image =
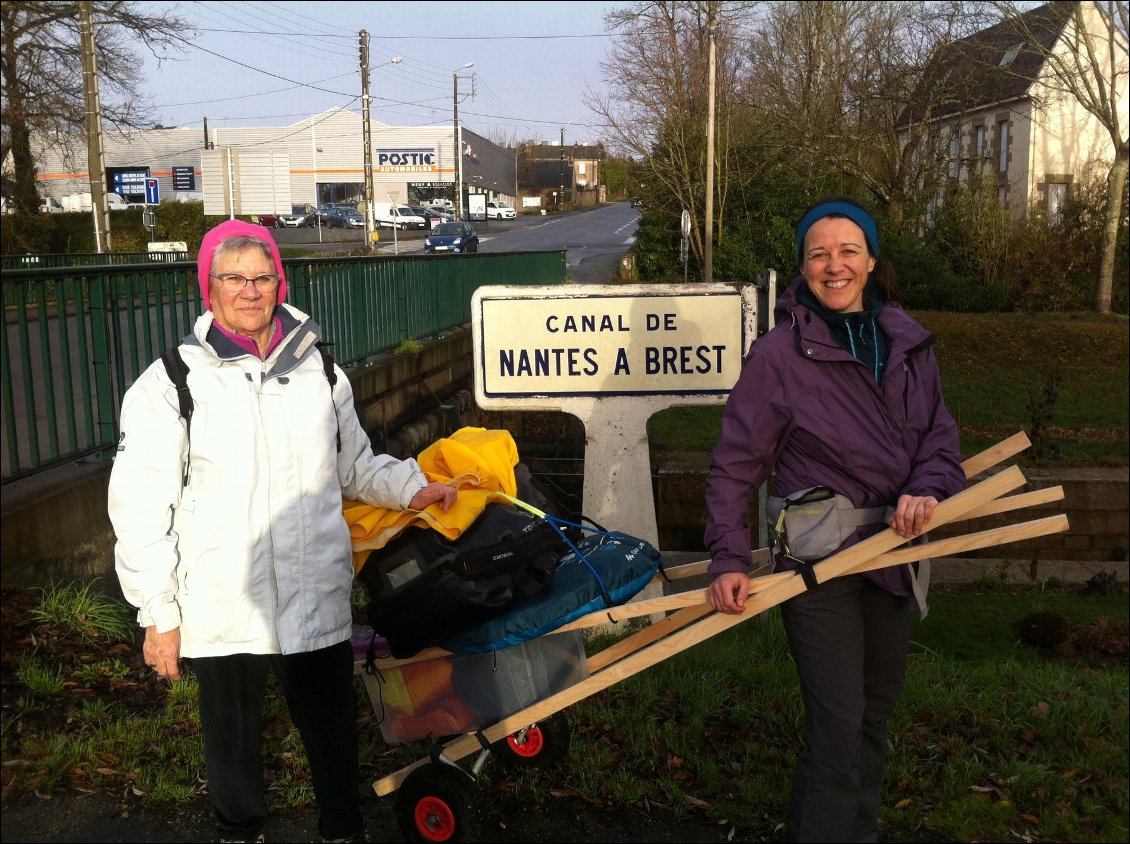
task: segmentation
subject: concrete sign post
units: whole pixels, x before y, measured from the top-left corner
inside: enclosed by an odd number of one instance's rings
[[[586,434],[582,512],[606,527],[642,538],[659,548],[646,425],[651,415],[671,406],[723,404],[736,380],[746,351],[756,336],[757,293],[754,285],[704,284],[644,285],[481,286],[471,298],[476,402],[485,410],[553,410],[571,413],[583,422]]]

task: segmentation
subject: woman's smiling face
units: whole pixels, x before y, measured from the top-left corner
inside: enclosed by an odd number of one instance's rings
[[[841,313],[862,311],[864,289],[877,261],[869,254],[863,229],[845,217],[824,217],[810,227],[804,238],[804,260],[801,269],[810,289],[822,305],[830,311]]]

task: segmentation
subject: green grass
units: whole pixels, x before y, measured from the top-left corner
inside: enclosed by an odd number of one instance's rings
[[[939,338],[936,347],[947,405],[961,428],[962,454],[974,454],[1021,429],[1030,433],[1037,421],[1045,432],[1042,443],[1020,457],[1027,464],[1078,466],[1130,466],[1130,347],[1126,317],[1091,314],[967,314],[926,312],[913,315]],[[672,451],[710,451],[720,432],[721,407],[675,408],[656,414],[648,424],[651,443]],[[1056,399],[1042,411],[1029,405],[1040,398],[1050,378]]]
[[[74,633],[89,641],[101,639],[113,642],[132,642],[138,627],[122,612],[122,605],[96,590],[96,582],[83,585],[75,584],[54,584],[41,590],[42,598],[32,613],[33,620],[55,626],[65,633]]]
[[[930,617],[916,624],[905,689],[891,725],[892,745],[882,817],[886,840],[1009,840],[1126,841],[1128,801],[1128,674],[1125,659],[1128,601],[1124,586],[1102,592],[1048,582],[1043,589],[1013,586],[988,578],[976,587],[942,587],[932,592]],[[772,610],[576,703],[568,709],[573,747],[558,769],[513,772],[498,763],[485,767],[479,784],[484,800],[501,804],[501,811],[533,811],[565,792],[603,807],[667,807],[677,816],[737,827],[745,840],[777,840],[804,719],[799,690],[777,611]],[[205,779],[195,679],[159,685],[157,699],[132,692],[110,702],[66,691],[97,680],[107,689],[126,680],[120,644],[93,658],[56,659],[50,668],[34,650],[21,655],[16,684],[6,690],[3,740],[5,793],[81,789],[130,790],[149,803],[170,805],[198,797]],[[272,805],[314,807],[306,756],[274,683],[268,693],[263,747]],[[425,743],[387,746],[361,684],[357,687],[363,778],[368,782],[396,771],[427,752]],[[1036,611],[1060,613],[1082,633],[1070,640],[1084,649],[1042,652],[1019,643],[1015,622]],[[88,641],[43,608],[62,600],[58,589],[48,592],[29,616],[55,618],[21,639]],[[590,655],[616,639],[600,635],[587,642]],[[1121,662],[1103,656],[1103,647],[1121,642]]]

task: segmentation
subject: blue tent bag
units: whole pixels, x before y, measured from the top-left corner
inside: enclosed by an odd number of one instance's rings
[[[561,559],[551,581],[540,594],[520,597],[498,615],[458,632],[441,642],[440,646],[454,653],[473,654],[497,651],[546,634],[588,613],[623,604],[643,589],[662,568],[660,552],[644,540],[619,532],[599,530],[565,521],[547,514],[544,519],[559,530],[564,525],[593,533],[575,542],[561,534],[572,550]]]

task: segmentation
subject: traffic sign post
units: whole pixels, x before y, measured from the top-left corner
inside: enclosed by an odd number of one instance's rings
[[[683,208],[681,218],[680,260],[684,263],[684,283],[687,283],[688,277],[688,269],[689,237],[691,229],[691,220],[689,212]]]
[[[145,183],[145,201],[146,205],[155,205],[159,204],[159,184],[157,178],[146,178]]]

